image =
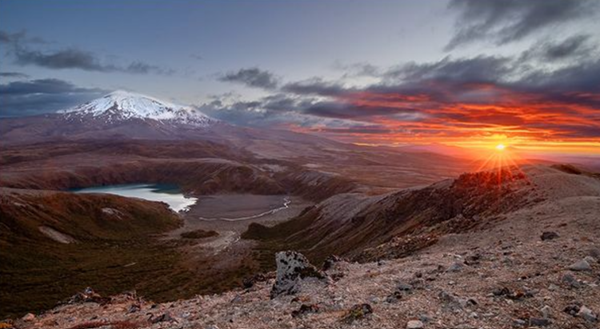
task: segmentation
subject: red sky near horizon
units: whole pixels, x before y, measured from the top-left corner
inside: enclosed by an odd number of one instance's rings
[[[600,102],[600,94],[582,93],[557,94],[552,96],[565,96],[565,100],[555,100],[545,94],[520,92],[490,84],[473,84],[463,86],[461,91],[453,94],[447,93],[441,101],[439,94],[443,87],[435,87],[436,97],[427,92],[415,94],[391,93],[382,93],[363,91],[343,95],[335,100],[365,112],[364,116],[369,125],[363,129],[329,128],[325,127],[295,128],[300,131],[315,132],[343,141],[364,144],[402,145],[409,144],[441,144],[471,148],[493,149],[497,144],[502,144],[533,153],[537,152],[567,154],[600,155],[600,115],[597,108],[585,103]],[[396,112],[402,119],[394,119]]]

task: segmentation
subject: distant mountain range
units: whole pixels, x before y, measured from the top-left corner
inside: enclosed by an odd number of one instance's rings
[[[122,91],[116,91],[102,97],[80,105],[51,114],[30,117],[12,118],[3,119],[1,123],[0,136],[3,144],[19,144],[60,139],[134,139],[157,140],[197,139],[210,139],[211,134],[206,130],[218,126],[220,130],[231,128],[230,126],[218,120],[214,119],[191,107],[165,102],[149,96]]]

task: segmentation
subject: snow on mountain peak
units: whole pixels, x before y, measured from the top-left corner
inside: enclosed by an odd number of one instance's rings
[[[149,119],[158,121],[193,125],[200,126],[206,126],[216,121],[203,113],[191,107],[176,104],[167,102],[148,96],[121,90],[117,90],[102,97],[66,110],[58,111],[70,118],[75,117],[86,117],[103,118],[106,122],[120,121],[132,119]]]

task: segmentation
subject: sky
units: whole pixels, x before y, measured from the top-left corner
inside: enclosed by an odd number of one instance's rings
[[[198,1],[0,0],[0,117],[21,117],[55,112],[101,96],[119,88],[193,106],[214,117],[237,125],[265,128],[289,129],[353,143],[376,145],[442,144],[475,148],[505,144],[517,148],[541,153],[600,154],[600,2],[593,0],[517,0],[333,1]]]

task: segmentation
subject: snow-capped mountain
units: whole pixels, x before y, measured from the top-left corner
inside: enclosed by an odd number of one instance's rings
[[[238,148],[245,148],[257,142],[257,147],[270,155],[276,154],[281,157],[283,153],[295,156],[297,152],[290,152],[289,143],[300,145],[308,152],[313,152],[315,145],[331,145],[337,147],[337,143],[314,136],[278,130],[258,129],[233,125],[210,117],[195,108],[163,101],[149,96],[123,91],[116,91],[102,97],[57,113],[26,117],[2,119],[2,129],[0,129],[0,144],[19,144],[37,142],[46,142],[54,140],[112,140],[116,141],[135,140],[150,140],[163,141],[167,140],[206,141],[228,145]]]
[[[149,120],[154,120],[163,123],[170,123],[191,125],[198,126],[208,126],[218,120],[209,117],[203,113],[191,107],[170,103],[145,95],[120,90],[108,94],[102,97],[66,110],[58,111],[70,119],[78,119],[91,118],[100,119],[107,123],[136,119]]]

